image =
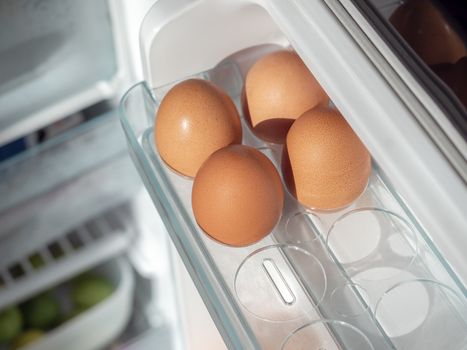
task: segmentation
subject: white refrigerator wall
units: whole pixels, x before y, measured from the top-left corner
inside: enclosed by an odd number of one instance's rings
[[[177,293],[178,300],[180,301],[180,307],[182,315],[182,325],[184,333],[186,350],[222,350],[227,348],[200,296],[178,253],[172,243],[170,243],[173,258],[172,260],[174,267],[176,279]],[[167,235],[169,233],[163,232]]]
[[[161,300],[157,301],[158,306],[174,325],[179,325],[180,329],[174,329],[174,350],[195,350],[226,349],[225,345],[181,259],[170,241],[165,228],[152,203],[146,193],[138,195],[136,209],[141,210],[140,225],[144,227],[143,233],[135,243],[135,248],[130,253],[133,262],[139,269],[143,271],[143,275],[153,273],[160,278],[155,283]],[[145,15],[157,1],[151,0],[130,1],[120,0],[119,3],[121,10],[125,17],[126,35],[128,46],[127,54],[131,72],[136,82],[144,79],[143,74],[139,35],[141,24]],[[175,313],[169,306],[168,299],[174,297],[178,307]],[[153,256],[161,250],[160,245],[165,247],[167,252],[163,253],[164,259]],[[173,282],[173,286],[168,285]],[[161,283],[166,285],[161,287]]]
[[[153,280],[153,287],[157,292],[153,301],[148,307],[148,312],[151,323],[156,327],[161,324],[161,316],[170,322],[174,338],[171,342],[175,350],[222,349],[223,342],[185,268],[177,254],[172,254],[168,236],[145,190],[141,185],[139,193],[134,193],[132,204],[139,227],[139,235],[132,241],[127,242],[129,250],[129,256],[134,268],[144,276]],[[116,74],[108,81],[99,82],[87,89],[79,90],[70,94],[63,94],[64,98],[58,98],[53,93],[47,94],[44,81],[59,87],[59,76],[70,80],[70,75],[49,75],[50,71],[41,71],[28,75],[27,83],[15,85],[20,91],[23,84],[27,91],[33,91],[36,85],[40,86],[41,93],[51,100],[50,104],[36,96],[41,107],[8,125],[0,130],[0,146],[85,108],[104,99],[109,99],[117,102],[131,85],[143,79],[139,38],[140,27],[144,17],[157,0],[107,0],[115,48]],[[78,192],[82,202],[90,208],[86,200],[93,192],[103,192],[103,186],[100,179],[95,181],[97,187],[84,186],[86,193]],[[76,40],[75,46],[66,48],[72,51],[63,56],[58,55],[63,61],[75,59],[78,55],[80,41]],[[23,96],[19,99],[10,99],[9,104],[12,110],[25,107],[24,102],[27,96]],[[22,5],[33,7],[39,2],[23,2],[12,5],[18,16],[25,15],[20,11]],[[50,196],[37,196],[37,201],[42,200],[50,212],[55,209],[50,203]],[[21,242],[22,250],[30,250],[38,247],[28,247],[38,243],[30,239]],[[75,7],[82,10],[92,11],[94,4],[87,2],[82,5],[71,3]],[[71,65],[64,65],[56,62],[56,67],[47,66],[39,68],[65,70]],[[54,5],[61,10],[67,10],[63,3],[44,2],[42,6]],[[62,190],[59,204],[65,207],[71,208]],[[76,266],[68,268],[62,264],[60,271],[64,274],[76,270]],[[106,254],[102,251],[88,253],[97,259],[101,259]],[[118,123],[108,127],[123,134]],[[17,39],[9,33],[4,33],[14,45]],[[41,48],[30,55],[40,55],[47,48]],[[92,23],[91,31],[99,27],[99,21]],[[12,13],[2,13],[0,18],[12,16]],[[5,97],[17,90],[12,89],[5,92]],[[19,63],[12,60],[4,63],[14,65]],[[28,205],[22,205],[22,212],[28,209]],[[68,12],[61,21],[66,23]],[[77,157],[84,152],[78,148]],[[18,299],[18,295],[13,295],[11,300]],[[81,72],[68,72],[79,76]],[[112,193],[104,193],[111,199]],[[102,201],[98,200],[96,204],[102,206]],[[87,180],[85,175],[78,180]],[[58,276],[49,276],[56,281]],[[7,38],[0,34],[0,40]],[[67,225],[74,225],[68,219]],[[106,159],[97,161],[104,164]],[[111,134],[107,133],[107,143]],[[49,220],[49,225],[53,225],[53,220]],[[37,26],[45,24],[38,21]],[[9,53],[7,49],[0,54]],[[35,34],[42,34],[39,29]],[[26,33],[32,30],[25,28]],[[6,115],[4,110],[0,116]],[[118,191],[124,193],[124,188]],[[68,277],[64,275],[60,279]]]

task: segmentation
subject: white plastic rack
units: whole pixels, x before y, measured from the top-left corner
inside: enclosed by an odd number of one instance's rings
[[[31,253],[18,259],[10,264],[1,268],[0,273],[0,309],[7,305],[21,301],[48,287],[56,284],[78,273],[107,260],[112,257],[117,255],[127,248],[133,236],[133,231],[129,219],[129,208],[125,205],[121,205],[96,218],[88,221],[80,226],[40,247]]]

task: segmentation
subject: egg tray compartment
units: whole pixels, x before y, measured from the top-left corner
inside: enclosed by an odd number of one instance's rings
[[[418,279],[437,280],[455,296],[456,306],[464,307],[465,301],[459,294],[455,283],[415,226],[409,222],[399,201],[386,185],[378,168],[374,168],[367,189],[357,201],[347,208],[333,212],[315,212],[301,206],[287,191],[283,214],[279,223],[269,235],[260,241],[247,247],[231,247],[213,240],[197,225],[191,206],[191,194],[193,179],[177,174],[162,161],[155,147],[153,135],[155,112],[160,101],[173,84],[153,89],[143,82],[134,86],[122,99],[120,114],[132,158],[184,262],[211,311],[219,320],[224,332],[244,338],[231,341],[234,347],[239,344],[268,349],[287,348],[296,339],[309,333],[310,325],[320,320],[320,334],[312,336],[329,341],[326,348],[362,349],[367,342],[373,349],[410,348],[405,346],[418,341],[420,335],[390,333],[373,314],[379,299],[401,283]],[[362,212],[372,216],[375,212],[387,221],[376,239],[369,231],[354,234],[357,251],[345,252],[337,239],[336,228]],[[240,97],[243,81],[240,71],[242,60],[237,58],[235,62],[223,63],[211,70],[198,74],[192,77],[210,80],[228,92],[241,112]],[[247,121],[242,116],[243,144],[252,146],[266,154],[280,172],[281,146],[267,143],[257,138],[252,132]],[[452,312],[456,330],[463,329],[466,320],[458,317],[458,313],[448,297],[444,317]],[[375,219],[367,218],[357,226],[375,225]],[[406,231],[400,231],[399,223],[406,225]],[[424,296],[431,297],[427,291]]]

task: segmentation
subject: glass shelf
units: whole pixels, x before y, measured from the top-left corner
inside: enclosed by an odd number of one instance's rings
[[[0,62],[0,104],[2,108],[0,112],[0,144],[4,144],[51,123],[60,118],[109,97],[112,85],[118,71],[116,49],[114,42],[110,2],[105,0],[91,1],[54,0],[45,2],[35,1],[4,1],[0,2]]]
[[[424,239],[420,227],[410,220],[393,193],[380,168],[374,167],[368,187],[362,196],[349,207],[333,212],[316,212],[302,207],[288,192],[281,220],[274,230],[261,241],[246,247],[231,247],[215,242],[204,233],[195,221],[191,206],[192,180],[178,175],[168,168],[159,156],[153,140],[153,124],[158,104],[171,85],[153,89],[143,82],[132,87],[122,99],[120,115],[132,158],[176,247],[229,348],[242,349],[258,348],[279,349],[291,339],[302,343],[297,337],[304,333],[309,337],[310,325],[322,320],[313,336],[338,349],[357,347],[364,343],[370,349],[394,349],[396,344],[415,344],[417,339],[411,337],[411,331],[404,335],[406,342],[397,338],[373,317],[378,300],[395,285],[414,279],[435,280],[451,289],[464,306],[466,301],[455,281]],[[225,63],[195,76],[213,81],[229,93],[239,108],[243,81],[236,64]],[[280,170],[281,147],[266,144],[254,136],[246,121],[242,120],[244,134],[243,143],[255,147],[266,154]],[[449,314],[458,327],[467,329],[467,320],[453,308],[448,307],[450,299],[445,299],[444,317]],[[349,252],[341,249],[346,243],[359,249]],[[266,262],[275,273],[265,276]],[[421,324],[433,322],[433,312],[430,317],[422,320]],[[442,331],[434,337],[445,337]],[[425,295],[430,296],[430,290],[425,288]],[[467,339],[455,339],[460,343]],[[342,236],[343,230],[350,234]]]
[[[125,152],[125,142],[119,129],[115,111],[111,111],[92,120],[82,124],[58,136],[0,163],[0,192],[2,199],[0,203],[0,214],[20,205],[29,200],[53,189],[66,182],[76,178],[114,157]]]
[[[55,285],[56,283],[118,255],[122,254],[128,247],[134,236],[135,232],[129,205],[123,204],[89,220],[53,239],[37,245],[33,251],[18,254],[6,264],[0,260],[0,308],[3,308],[11,304],[25,299],[48,287]],[[10,241],[1,246],[6,250],[18,250]]]
[[[115,109],[63,133],[0,164],[0,223],[0,236],[3,249],[0,258],[0,267],[5,267],[12,263],[20,256],[26,255],[41,246],[45,245],[92,218],[132,198],[141,187],[141,182],[125,149],[125,140],[120,129]]]

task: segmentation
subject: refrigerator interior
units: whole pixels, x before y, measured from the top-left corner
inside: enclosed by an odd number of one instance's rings
[[[92,309],[69,324],[65,323],[51,330],[30,348],[44,349],[63,348],[67,341],[74,342],[91,329],[96,328],[103,331],[84,343],[76,342],[80,349],[94,349],[110,346],[114,348],[132,343],[136,344],[148,338],[153,346],[157,344],[168,349],[181,349],[183,338],[178,327],[180,320],[174,290],[174,281],[168,242],[159,225],[143,214],[152,207],[125,150],[124,138],[117,126],[114,112],[110,112],[44,143],[2,164],[2,196],[5,200],[0,214],[1,228],[0,281],[0,309],[20,303],[99,265],[115,265],[111,261],[118,260],[118,269],[123,268],[128,282],[123,296],[108,301],[111,305],[99,307],[114,311],[114,316]],[[116,323],[101,322],[99,317],[112,318]],[[144,256],[140,250],[142,246],[147,250]],[[74,159],[67,168],[62,166]],[[101,324],[109,324],[108,330]]]
[[[70,343],[81,349],[160,347],[166,349],[186,349],[182,330],[169,242],[152,212],[152,205],[130,160],[118,120],[116,108],[123,91],[140,75],[140,64],[134,60],[139,24],[153,1],[141,1],[136,5],[128,1],[19,1],[1,0],[0,5],[1,28],[0,41],[0,103],[2,107],[0,114],[0,197],[0,311],[47,291],[58,289],[56,296],[64,306],[63,313],[71,307],[62,301],[67,282],[87,270],[95,270],[110,279],[116,288],[111,297],[103,303],[48,331],[40,340],[27,348],[34,349],[70,348]],[[1,350],[12,348],[5,344],[0,344]]]
[[[16,1],[2,0],[0,4],[0,18],[3,29],[0,38],[0,55],[2,63],[0,74],[2,81],[0,88],[0,103],[3,107],[0,116],[0,143],[5,144],[62,118],[83,107],[114,97],[128,77],[128,72],[125,67],[125,45],[120,32],[124,25],[119,15],[115,15],[118,11],[118,2],[105,0],[76,2],[72,1]]]
[[[432,166],[442,160],[441,156],[414,127],[415,123],[397,94],[390,90],[377,69],[351,40],[333,11],[340,2],[218,1],[206,0],[193,3],[160,0],[150,11],[141,27],[141,53],[146,81],[133,86],[122,100],[120,115],[132,158],[176,248],[194,281],[226,343],[230,348],[304,349],[310,347],[332,349],[416,349],[462,348],[467,345],[466,290],[460,276],[446,260],[450,256],[441,254],[434,236],[439,228],[424,220],[423,212],[434,208],[419,202],[442,188],[428,186],[415,176],[424,169],[425,163],[410,164],[417,152],[423,149],[430,152]],[[174,82],[190,77],[210,80],[228,92],[241,112],[240,98],[245,75],[252,63],[264,54],[290,45],[296,49],[333,101],[371,151],[374,165],[368,186],[363,195],[349,207],[330,213],[310,210],[299,204],[290,194],[286,195],[285,208],[280,222],[269,236],[250,246],[238,248],[220,244],[206,235],[195,222],[191,206],[192,179],[178,175],[165,165],[154,146],[153,134],[154,116],[161,100]],[[389,143],[394,149],[381,148],[381,140],[370,133],[387,126],[373,127],[389,116],[405,119],[406,137],[418,137],[419,149],[401,136],[400,146]],[[281,146],[266,143],[255,136],[243,118],[243,143],[259,149],[280,169]],[[462,182],[455,180],[449,190],[460,189],[449,204],[457,224],[466,222],[460,207],[466,195]],[[441,168],[426,178],[428,182],[453,174],[443,162]],[[381,94],[368,100],[369,86]],[[404,160],[399,156],[406,145],[410,155]],[[397,151],[400,161],[397,167],[392,166]],[[345,56],[354,55],[354,60],[341,60]],[[444,214],[437,212],[435,222]],[[409,189],[418,180],[420,186]]]
[[[50,296],[59,304],[62,319],[62,323],[49,331],[37,341],[27,346],[28,349],[53,349],[64,348],[71,349],[94,348],[101,348],[108,344],[110,339],[117,337],[128,321],[132,313],[133,294],[135,281],[129,264],[124,258],[116,258],[93,268],[91,272],[93,276],[98,276],[108,282],[112,289],[111,293],[101,302],[85,311],[74,314],[73,289],[79,278],[85,279],[85,275],[69,280],[57,287],[53,286],[41,297]],[[27,315],[28,304],[23,304],[20,309],[24,317],[33,317]],[[2,349],[9,349],[6,345],[2,343]],[[98,333],[94,328],[100,324]],[[105,322],[110,318],[114,322]],[[45,262],[46,267],[49,262]],[[84,338],[83,334],[88,334]]]

